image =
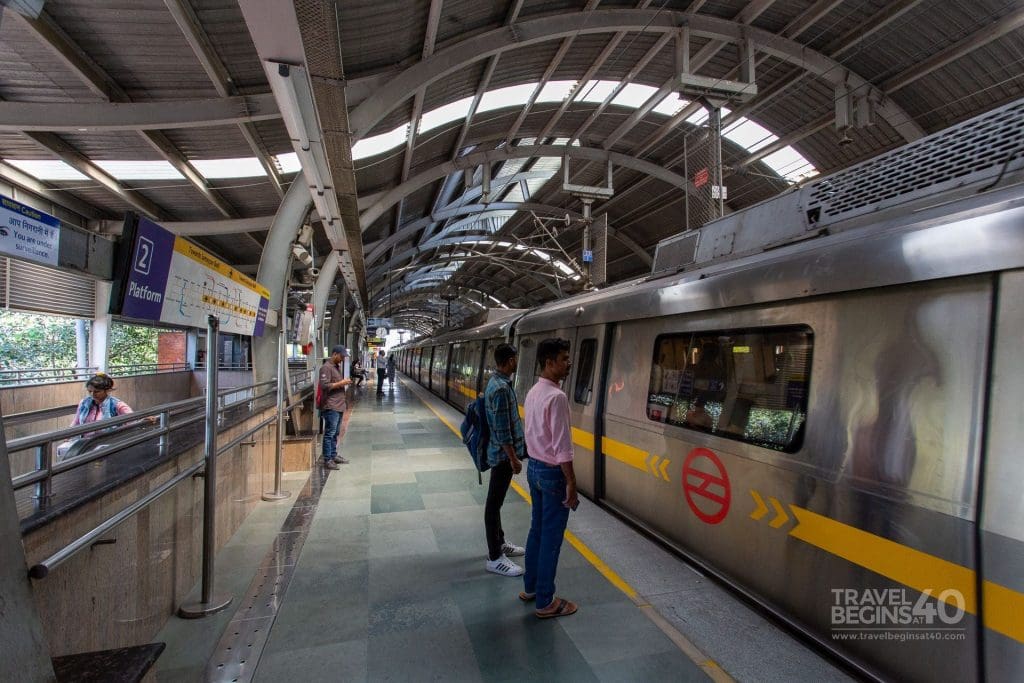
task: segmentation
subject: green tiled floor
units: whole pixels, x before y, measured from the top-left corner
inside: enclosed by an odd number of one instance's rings
[[[382,398],[367,392],[353,410],[340,451],[352,462],[329,476],[299,562],[258,667],[256,680],[487,681],[674,681],[703,680],[707,677],[632,603],[566,542],[559,562],[558,592],[580,603],[579,615],[542,622],[516,596],[522,582],[486,573],[483,515],[487,476],[482,487],[460,442],[403,384]],[[529,527],[529,506],[511,490],[502,513],[507,536],[522,545]]]

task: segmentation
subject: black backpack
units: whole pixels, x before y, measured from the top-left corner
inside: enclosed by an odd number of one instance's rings
[[[460,427],[463,442],[467,448],[478,472],[478,478],[482,484],[482,479],[479,474],[490,469],[487,453],[489,442],[489,427],[486,414],[485,395],[482,393],[467,406],[465,417]]]

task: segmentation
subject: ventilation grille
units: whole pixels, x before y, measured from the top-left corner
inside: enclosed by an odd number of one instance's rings
[[[677,270],[687,265],[694,263],[699,236],[699,232],[690,232],[664,239],[657,245],[651,274]]]
[[[804,208],[810,227],[834,223],[848,218],[976,182],[1024,167],[1024,99],[972,119],[808,185],[805,189],[806,204]]]
[[[95,314],[95,282],[89,278],[14,259],[0,258],[0,291],[3,307],[14,310],[63,315],[84,319],[92,319]]]

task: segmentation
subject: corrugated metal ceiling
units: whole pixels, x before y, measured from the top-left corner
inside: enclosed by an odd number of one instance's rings
[[[797,42],[837,59],[838,67],[879,85],[920,66],[962,40],[979,36],[998,21],[1021,14],[1020,3],[1006,0],[850,0],[839,3],[793,36]],[[45,14],[132,102],[151,102],[218,97],[217,90],[163,0],[67,0],[46,3]],[[1024,94],[1024,34],[1019,25],[890,92],[891,99],[927,134]],[[375,76],[380,87],[422,58],[432,0],[347,0],[337,4],[345,75],[353,85]],[[18,17],[5,17],[0,23],[0,99],[15,102],[52,102],[73,114],[75,104],[102,102],[103,98]],[[742,112],[779,137],[802,133],[833,115],[834,86],[779,59],[760,55],[757,70],[762,97]],[[681,190],[621,168],[615,174],[617,196],[608,206],[613,225],[645,248],[681,228]],[[182,0],[193,11],[237,93],[258,94],[269,91],[264,71],[235,0]],[[398,186],[407,162],[412,177],[458,156],[462,120],[420,134],[408,162],[404,145],[356,162],[360,197]],[[903,137],[877,112],[870,127],[848,131],[848,145],[830,124],[794,140],[794,149],[825,173],[903,144]],[[433,0],[440,8],[434,53],[453,48],[468,38],[505,26],[512,1]],[[611,146],[683,174],[682,149],[694,127],[684,123],[666,133],[664,115],[648,114]],[[236,125],[162,131],[184,159],[250,158],[254,152]],[[93,160],[156,160],[165,158],[136,131],[58,133],[77,152]],[[122,182],[180,220],[218,220],[223,215],[187,181]],[[535,83],[552,65],[564,37],[500,54],[488,90]],[[266,177],[208,181],[241,217],[273,214],[280,198]],[[489,59],[466,64],[425,88],[424,113],[478,93]],[[770,197],[787,185],[760,161],[727,178],[730,208],[737,209]],[[460,149],[489,150],[501,145],[521,112],[521,103],[475,115]],[[596,72],[597,80],[625,79],[658,40],[656,33],[628,32]],[[577,81],[595,62],[613,34],[579,34],[551,76],[554,81]],[[789,36],[791,24],[817,4],[807,0],[765,2],[752,27]],[[125,201],[90,180],[49,182],[115,219],[130,207]],[[404,200],[398,227],[416,222],[437,206],[444,181],[437,179],[413,190]],[[15,131],[0,131],[0,157],[8,159],[54,159],[56,155]],[[611,105],[586,130],[582,143],[597,148],[633,113],[633,108]],[[293,152],[287,133],[279,119],[254,123],[257,148],[271,155]],[[525,0],[517,21],[584,11],[586,0]],[[675,71],[671,41],[633,79],[633,83],[659,88]],[[637,255],[612,238],[609,271],[615,278],[636,275],[647,268]],[[559,108],[559,102],[534,104],[516,132],[517,139],[539,135]],[[549,132],[552,137],[571,136],[588,118],[597,104],[575,101]],[[256,241],[216,238],[216,247],[230,260],[245,266],[258,256]],[[701,67],[700,74],[722,78],[737,65],[737,47],[727,44]],[[700,14],[735,21],[750,4],[744,0],[696,2]],[[370,133],[377,134],[408,124],[413,108],[412,93],[383,117]],[[560,173],[533,194],[531,200],[579,210],[579,204],[560,191]],[[502,289],[512,303],[522,305],[551,297],[550,292],[534,282]],[[472,260],[449,281],[450,287],[481,273],[500,282],[501,268]],[[396,230],[394,207],[385,211],[364,235],[368,243],[386,238]],[[602,182],[601,164],[575,164],[579,182]],[[690,0],[649,2],[650,12],[680,12],[691,6]],[[501,230],[523,236],[533,229],[529,218],[518,214]],[[750,155],[729,142],[722,153],[727,164],[736,165]],[[595,11],[637,8],[637,0],[603,0]],[[459,180],[448,202],[457,202],[465,189]],[[690,51],[697,53],[708,41],[695,35]],[[419,233],[403,238],[399,244],[416,245]],[[366,268],[371,271],[394,253],[390,251]],[[416,264],[428,264],[430,254],[417,257]],[[654,145],[645,144],[655,133],[662,138]]]

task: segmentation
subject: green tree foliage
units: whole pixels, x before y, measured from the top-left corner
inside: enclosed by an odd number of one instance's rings
[[[5,369],[60,368],[74,368],[76,364],[75,320],[69,318],[31,314],[1,309],[0,314],[0,367]]]
[[[155,364],[158,359],[158,335],[160,331],[156,328],[115,322],[111,327],[109,358],[109,364],[113,366],[144,364]]]
[[[70,369],[76,366],[75,319],[56,316],[40,315],[0,309],[0,369]],[[114,322],[111,328],[110,337],[109,365],[119,365],[152,364],[157,362],[158,328]]]

